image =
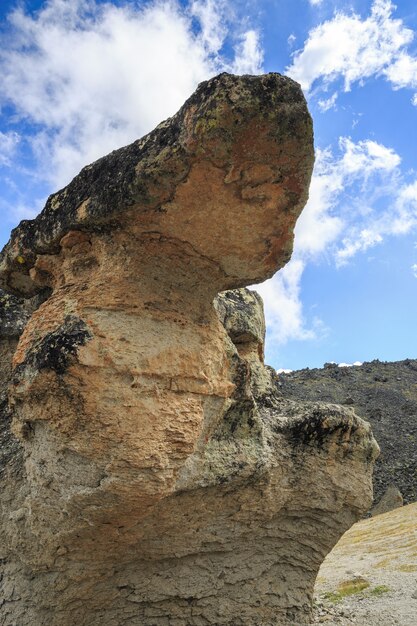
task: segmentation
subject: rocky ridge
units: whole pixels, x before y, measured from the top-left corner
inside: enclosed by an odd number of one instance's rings
[[[281,398],[274,372],[263,364],[264,323],[260,298],[240,287],[272,276],[290,257],[295,220],[306,201],[313,162],[312,125],[299,85],[279,75],[233,77],[225,73],[201,85],[178,113],[141,140],[86,167],[65,189],[52,196],[36,220],[21,223],[0,255],[0,285],[17,299],[1,294],[4,335],[0,335],[4,359],[0,383],[4,399],[1,418],[5,455],[1,457],[0,562],[1,626],[103,626],[265,626],[309,623],[314,580],[321,561],[340,536],[370,505],[372,465],[378,450],[368,425],[349,408],[317,402],[301,403]],[[21,299],[37,298],[31,311]]]
[[[401,493],[406,504],[417,501],[417,359],[407,359],[399,362],[382,362],[377,360],[366,362],[359,366],[340,367],[335,364],[327,364],[322,368],[301,370],[279,375],[279,388],[284,397],[296,400],[332,402],[353,408],[356,414],[369,422],[380,447],[381,453],[375,465],[373,481],[374,487],[374,499],[376,504],[391,485],[395,485]]]

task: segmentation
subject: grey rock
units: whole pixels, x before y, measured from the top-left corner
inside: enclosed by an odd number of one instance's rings
[[[335,402],[341,404],[349,404],[360,417],[369,421],[381,450],[380,456],[376,462],[373,479],[374,491],[374,504],[378,503],[390,484],[395,484],[402,495],[405,504],[417,501],[417,359],[407,359],[402,361],[392,362],[384,362],[377,360],[365,362],[360,366],[345,367],[341,368],[334,364],[329,364],[323,368],[312,369],[308,368],[279,375],[279,387],[284,397],[299,400],[316,400],[320,388],[320,399],[327,402]]]
[[[263,356],[263,352],[265,337],[265,323],[263,303],[262,299],[257,292],[244,288],[226,291],[219,294],[214,301],[214,305],[218,313],[220,319],[232,341],[237,346],[244,344],[254,344],[259,347],[259,350]]]
[[[399,507],[403,506],[404,503],[402,494],[394,484],[390,484],[387,488],[385,492],[379,501],[377,505],[372,508],[370,513],[373,516],[379,515],[387,512]]]

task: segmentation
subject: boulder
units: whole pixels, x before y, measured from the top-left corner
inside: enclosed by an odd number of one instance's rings
[[[404,502],[403,497],[401,493],[395,484],[390,484],[379,501],[371,510],[371,515],[374,516],[382,514],[403,506]]]
[[[299,85],[277,74],[238,77],[223,74],[201,85],[177,114],[142,139],[86,167],[65,189],[52,196],[37,219],[20,223],[0,256],[1,288],[21,299],[41,294],[13,353],[8,390],[8,432],[21,459],[18,472],[12,472],[13,460],[5,460],[0,526],[2,626],[136,625],[141,626],[260,625],[308,623],[314,579],[325,554],[370,504],[372,466],[377,448],[368,425],[347,408],[316,403],[302,404],[280,399],[272,371],[263,365],[264,324],[260,298],[239,288],[271,276],[290,258],[295,221],[306,201],[313,162],[312,124]]]
[[[390,484],[395,484],[407,504],[417,501],[417,419],[417,359],[406,359],[402,361],[386,362],[376,360],[349,367],[339,367],[336,363],[324,368],[304,369],[279,375],[279,389],[284,397],[297,401],[321,401],[351,406],[357,415],[369,422],[380,447],[381,453],[374,466],[373,481],[374,505],[376,505],[386,492]]]

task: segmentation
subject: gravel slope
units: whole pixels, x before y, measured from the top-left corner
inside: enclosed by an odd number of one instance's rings
[[[313,624],[373,626],[415,626],[417,622],[417,504],[412,504],[357,523],[344,535],[323,563],[316,582],[315,593],[315,613]],[[368,585],[365,589],[345,596],[340,591],[340,584],[349,582],[342,588],[351,590],[357,587]]]

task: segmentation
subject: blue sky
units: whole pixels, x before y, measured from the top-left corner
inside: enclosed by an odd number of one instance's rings
[[[417,103],[417,5],[414,0],[308,0],[237,0],[127,1],[69,0],[29,1],[2,0],[0,12],[0,246],[7,241],[11,229],[21,220],[35,216],[42,208],[48,194],[64,186],[87,163],[151,130],[158,122],[173,114],[201,81],[223,70],[237,73],[284,72],[300,82],[308,100],[315,127],[316,161],[309,202],[297,224],[293,260],[277,276],[257,288],[264,297],[268,327],[267,361],[277,368],[315,367],[329,361],[349,363],[373,359],[392,360],[417,357]]]

